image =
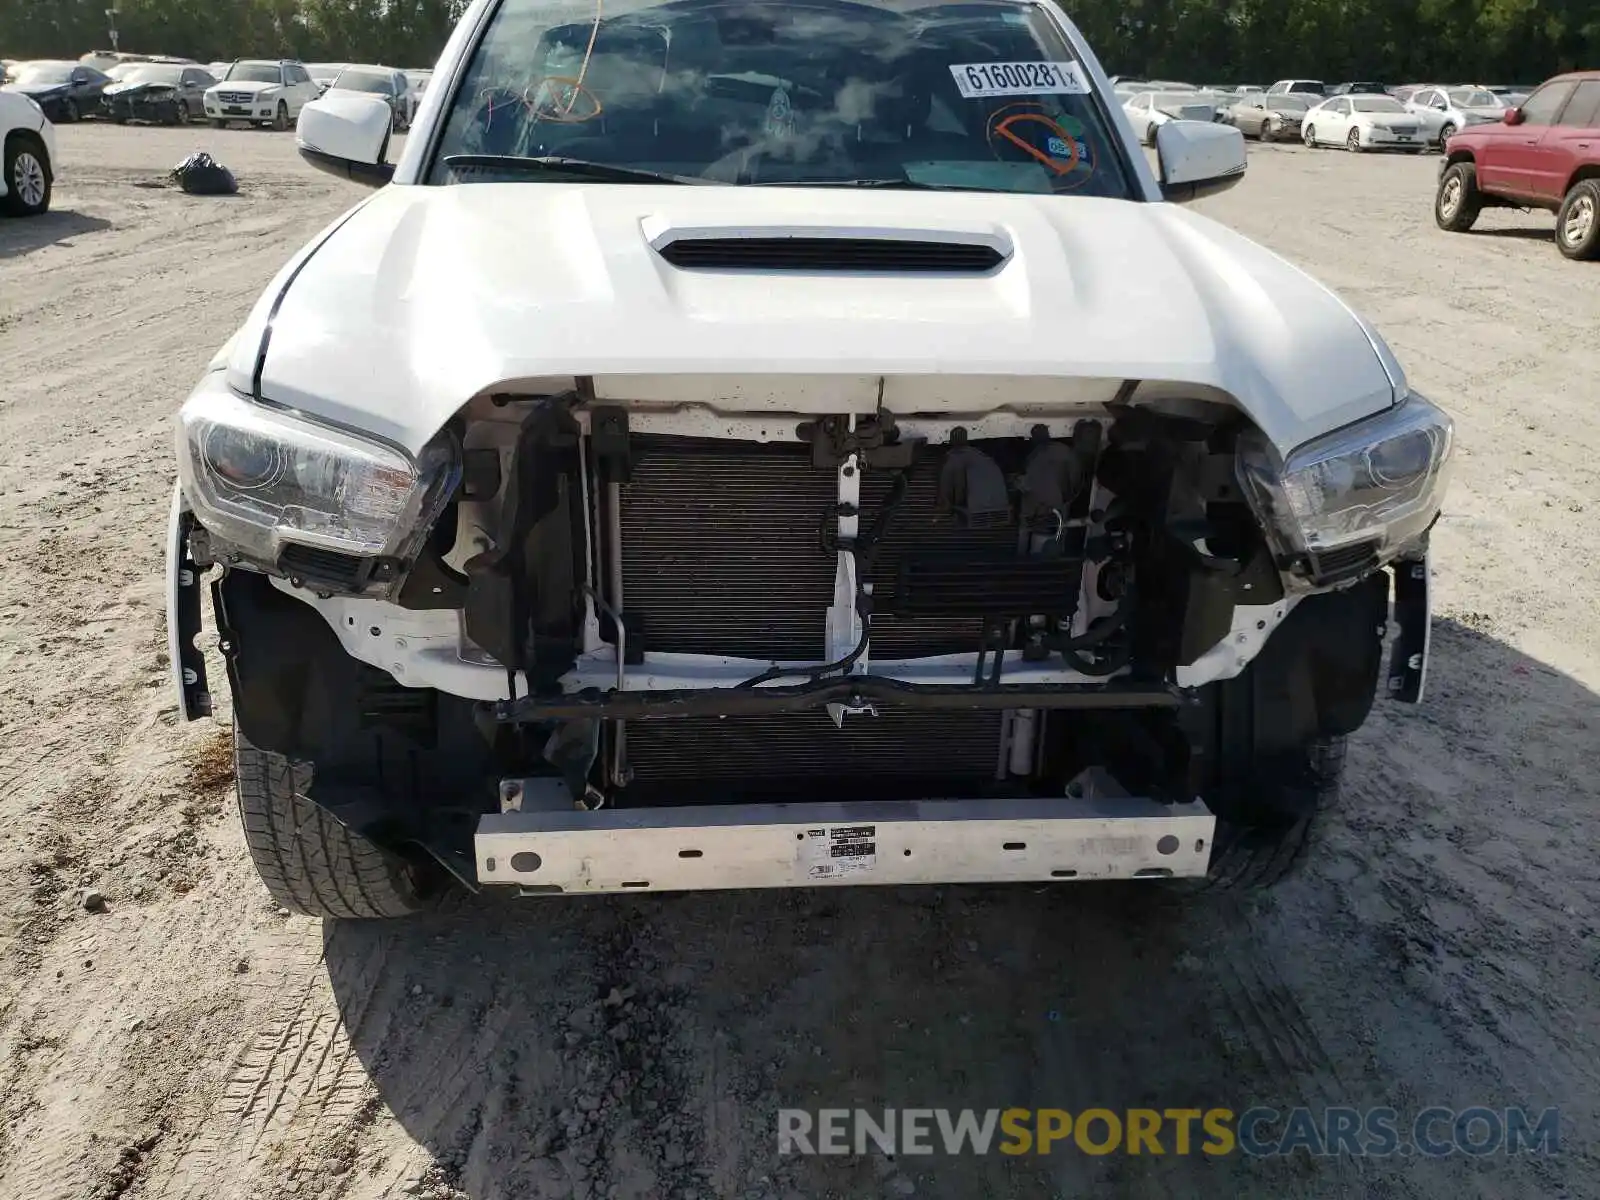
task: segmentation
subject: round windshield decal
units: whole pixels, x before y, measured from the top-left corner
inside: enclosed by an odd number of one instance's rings
[[[1018,149],[1052,173],[1052,190],[1071,190],[1083,184],[1092,175],[1095,165],[1091,145],[1081,124],[1068,116],[1053,117],[1037,104],[1010,105],[995,112],[989,122],[988,139],[998,158],[1002,143]]]

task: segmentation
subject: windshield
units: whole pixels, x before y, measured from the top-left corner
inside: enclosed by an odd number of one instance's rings
[[[1498,107],[1499,103],[1498,99],[1493,93],[1479,89],[1454,89],[1449,92],[1450,99],[1454,104],[1466,107]]]
[[[343,69],[342,67],[317,64],[310,64],[306,69],[313,80],[320,82],[330,82],[336,79]]]
[[[1176,108],[1202,104],[1206,102],[1204,97],[1195,93],[1167,92],[1154,95],[1154,102],[1157,107],[1164,108]]]
[[[1394,100],[1380,97],[1356,98],[1351,101],[1356,112],[1386,113],[1398,113],[1407,111],[1401,104]]]
[[[226,79],[235,82],[258,82],[278,85],[281,81],[281,69],[276,63],[248,62],[235,63],[229,70]]]
[[[1089,93],[1086,72],[1044,10],[1019,0],[994,3],[822,0],[634,0],[593,9],[555,0],[503,0],[452,100],[430,177],[434,184],[531,177],[479,162],[453,169],[444,159],[462,155],[553,157],[727,184],[819,184],[871,180],[927,187],[1128,197],[1133,189],[1100,104]]]
[[[341,90],[389,94],[393,92],[392,78],[389,74],[370,70],[348,69],[339,73],[333,84],[334,88]]]
[[[13,69],[15,83],[25,86],[34,86],[55,85],[68,83],[77,64],[49,62],[25,64]]]
[[[117,77],[122,81],[129,83],[158,83],[176,85],[180,82],[183,67],[173,65],[142,65],[133,68]]]
[[[1302,97],[1284,95],[1280,96],[1269,97],[1266,106],[1273,111],[1289,113],[1304,113],[1309,111],[1310,102]]]

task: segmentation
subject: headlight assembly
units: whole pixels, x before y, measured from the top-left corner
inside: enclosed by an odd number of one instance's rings
[[[1396,407],[1313,441],[1281,458],[1263,436],[1253,430],[1240,438],[1237,457],[1239,481],[1264,525],[1269,542],[1282,561],[1327,558],[1332,551],[1368,547],[1372,564],[1390,559],[1426,532],[1438,514],[1446,484],[1453,439],[1453,422],[1444,412],[1414,392]]]
[[[252,559],[275,563],[285,542],[306,545],[360,557],[408,557],[431,526],[456,480],[455,457],[449,443],[432,445],[415,461],[403,451],[246,400],[231,391],[219,372],[211,373],[181,409],[178,420],[177,453],[182,488],[202,525]]]

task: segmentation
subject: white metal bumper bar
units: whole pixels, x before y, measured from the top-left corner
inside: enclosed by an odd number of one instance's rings
[[[1139,798],[1065,798],[738,805],[654,809],[517,811],[482,816],[474,839],[478,881],[484,885],[507,885],[529,892],[588,893],[879,884],[1091,880],[1203,876],[1210,856],[1215,819],[1201,802],[1172,807]]]

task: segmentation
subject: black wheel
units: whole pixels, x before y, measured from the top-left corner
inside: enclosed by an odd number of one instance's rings
[[[1574,260],[1594,260],[1600,257],[1600,181],[1589,179],[1576,183],[1567,193],[1557,215],[1556,240],[1562,255]]]
[[[1470,161],[1450,165],[1440,178],[1434,208],[1436,224],[1442,229],[1453,232],[1466,232],[1474,224],[1482,208],[1482,197],[1477,187],[1475,167]]]
[[[63,123],[75,123],[81,119],[81,113],[77,102],[69,97],[63,102],[62,111]]]
[[[1153,122],[1146,126],[1143,143],[1147,147],[1154,148],[1156,145],[1156,131],[1157,127]]]
[[[1351,129],[1346,140],[1346,149],[1353,153],[1360,153],[1363,149],[1361,145],[1359,131],[1355,129]]]
[[[387,852],[343,824],[310,798],[315,788],[315,769],[311,762],[290,759],[252,746],[235,726],[235,763],[239,809],[248,849],[259,876],[279,905],[299,914],[329,918],[363,919],[403,917],[432,907],[438,896],[431,877],[423,870]]]
[[[1304,144],[1308,147],[1315,147],[1316,143],[1314,125],[1307,124],[1303,130],[1303,138]]]
[[[1216,820],[1205,881],[1174,881],[1179,889],[1268,887],[1288,875],[1314,843],[1317,825],[1340,799],[1347,736],[1363,724],[1376,698],[1383,657],[1383,635],[1388,609],[1388,578],[1373,575],[1344,591],[1307,597],[1287,616],[1240,675],[1204,687],[1198,708],[1181,718],[1198,758],[1188,760],[1189,779]]]
[[[1448,122],[1442,126],[1439,134],[1438,143],[1441,153],[1445,150],[1448,140],[1453,136],[1456,131],[1454,125]]]
[[[1343,737],[1315,742],[1304,751],[1304,770],[1300,785],[1305,792],[1302,811],[1286,812],[1245,824],[1219,818],[1207,878],[1191,885],[1190,890],[1243,890],[1268,888],[1288,877],[1303,860],[1321,815],[1335,807],[1340,796],[1347,744]]]
[[[51,168],[43,144],[31,134],[20,132],[11,134],[4,145],[2,166],[7,190],[0,207],[13,216],[36,216],[45,213],[49,208],[52,190]]]
[[[114,124],[121,125],[126,125],[128,122],[128,117],[121,114],[116,114],[111,117]]]
[[[173,112],[173,120],[176,125],[187,125],[190,121],[190,115],[187,103],[180,100],[175,104]]]
[[[272,124],[273,129],[280,132],[287,130],[289,125],[289,118],[287,104],[283,101],[279,101],[275,113]]]
[[[1258,127],[1257,134],[1258,139],[1264,143],[1275,141],[1275,136],[1269,123],[1264,123]]]

